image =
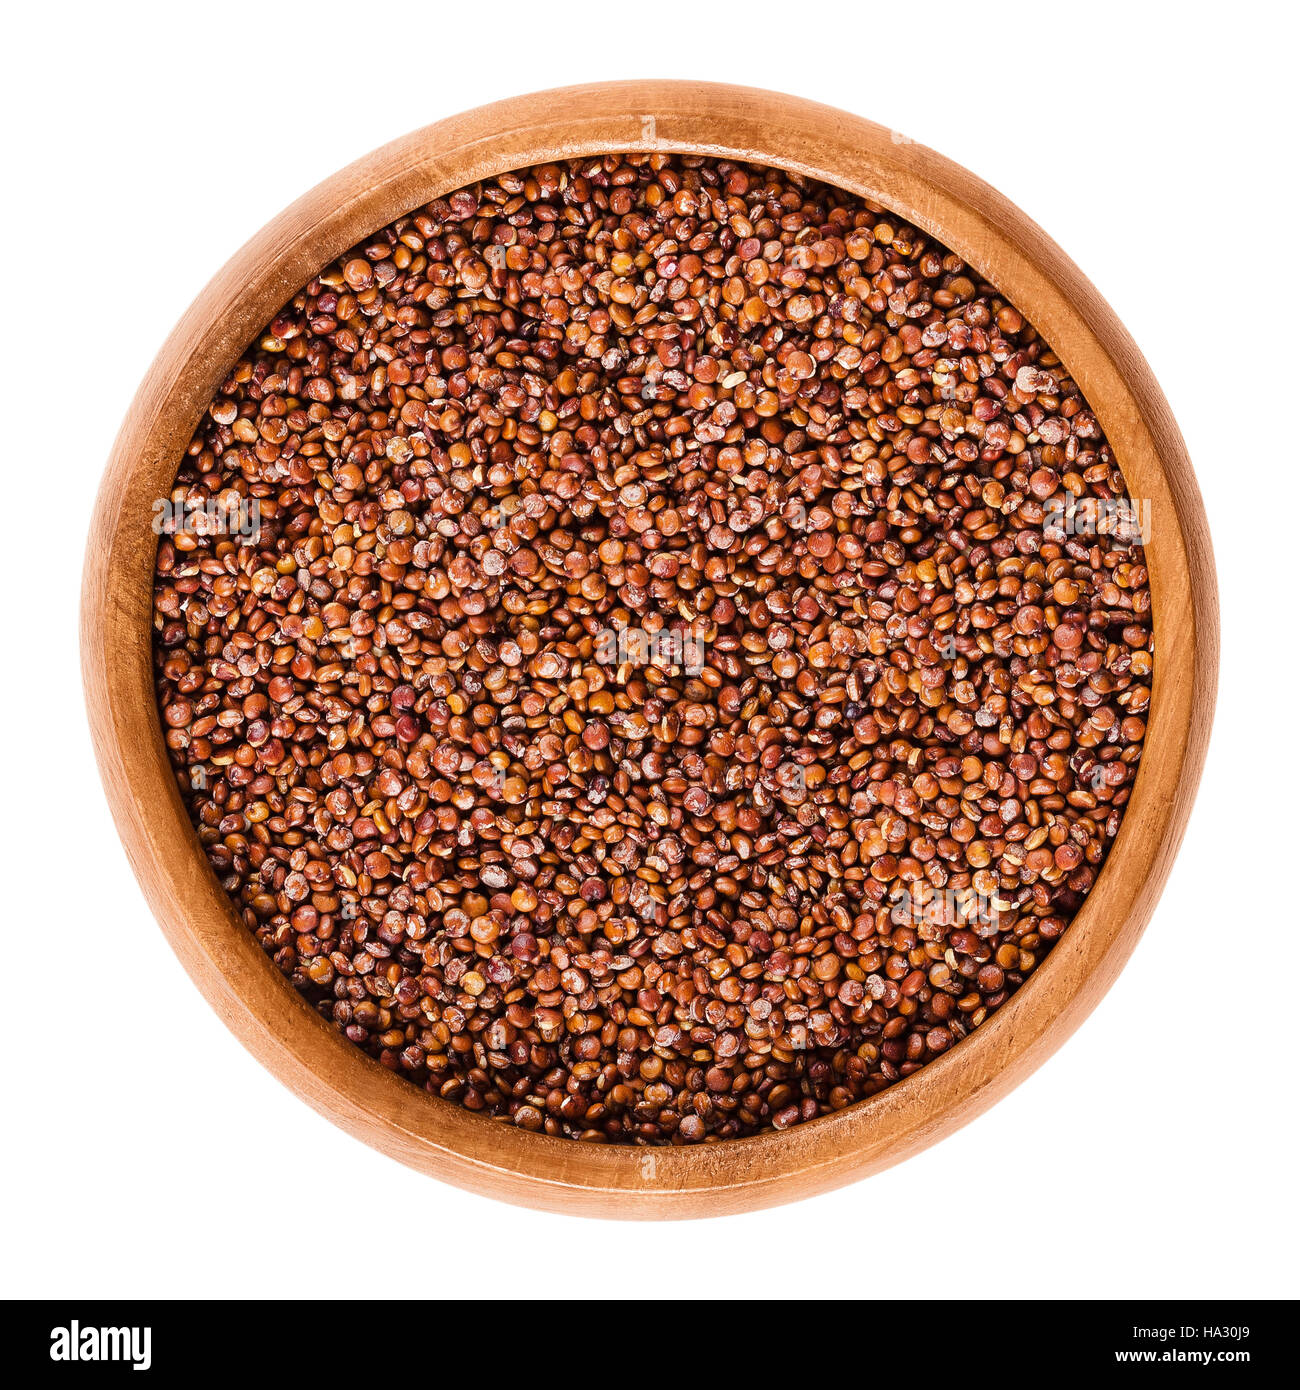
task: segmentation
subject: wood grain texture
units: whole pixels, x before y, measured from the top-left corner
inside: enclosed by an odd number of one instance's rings
[[[470,1189],[531,1206],[606,1217],[659,1218],[717,1215],[789,1201],[879,1171],[973,1119],[1043,1062],[1079,1025],[1114,980],[1147,923],[1183,833],[1208,742],[1218,665],[1217,596],[1204,510],[1181,437],[1151,372],[1113,312],[1063,252],[1025,215],[963,168],[874,124],[820,104],[748,88],[651,81],[560,89],[493,104],[416,131],[367,156],[301,197],[234,256],[184,315],[144,379],[117,439],[101,486],[88,545],[82,603],[82,662],[89,718],[105,790],[134,871],[167,938],[198,987],[244,1045],[297,1094],[347,1131],[416,1169]],[[154,500],[167,494],[185,448],[211,395],[258,330],[322,265],[403,213],[474,180],[549,160],[636,150],[664,150],[752,160],[816,177],[892,209],[957,252],[1030,318],[1058,353],[1100,419],[1134,497],[1150,499],[1155,678],[1144,756],[1122,827],[1096,885],[1073,924],[1027,984],[966,1040],[897,1085],[845,1111],[781,1132],[676,1150],[593,1146],[523,1132],[434,1098],[371,1060],[320,1018],[278,973],[227,902],[193,833],[168,762],[154,701],[150,640]]]

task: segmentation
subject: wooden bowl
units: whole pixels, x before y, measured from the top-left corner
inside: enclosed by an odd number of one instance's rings
[[[102,482],[88,548],[82,606],[82,659],[89,714],[100,770],[121,838],[154,913],[188,973],[242,1043],[298,1095],[347,1131],[412,1167],[458,1185],[526,1205],[609,1218],[712,1216],[789,1201],[879,1171],[969,1122],[1039,1066],[1078,1026],[1117,976],[1152,912],[1184,830],[1204,757],[1217,677],[1217,602],[1206,520],[1184,444],[1150,370],[1114,314],[1064,253],[1027,217],[968,171],[880,126],[819,104],[742,87],[651,81],[575,87],[495,103],[421,129],[374,152],[305,194],[243,247],[199,296],[161,349],[127,414]],[[1144,755],[1123,823],[1101,875],[1072,925],[1025,986],[957,1047],[879,1095],[787,1131],[679,1149],[595,1146],[525,1132],[442,1101],[379,1065],[323,1020],[279,973],[231,908],[191,827],[167,758],[156,708],[151,660],[152,502],[166,493],[207,401],[258,331],[324,264],[398,216],[477,179],[548,161],[627,151],[672,151],[761,162],[814,177],[894,210],[959,254],[1025,314],[1057,352],[1098,416],[1134,497],[1151,500],[1153,525],[1148,555],[1155,640],[1154,686]]]

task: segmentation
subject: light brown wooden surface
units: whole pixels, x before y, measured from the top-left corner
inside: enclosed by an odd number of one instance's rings
[[[1114,314],[1064,253],[1022,213],[966,170],[869,122],[815,103],[752,89],[674,82],[632,82],[557,90],[497,103],[416,131],[372,153],[303,196],[250,241],[208,285],[162,347],[127,415],[104,476],[89,540],[82,606],[82,662],[89,716],[103,783],[125,848],[155,915],[190,976],[242,1043],[297,1094],[351,1133],[409,1165],[458,1185],[531,1206],[610,1217],[684,1217],[722,1214],[796,1199],[882,1169],[974,1118],[1043,1062],[1088,1015],[1126,961],[1149,918],[1183,832],[1204,758],[1217,680],[1217,598],[1204,510],[1180,435],[1150,370]],[[817,177],[893,209],[962,255],[1040,328],[1082,389],[1113,446],[1133,496],[1152,501],[1150,567],[1156,654],[1153,696],[1144,756],[1121,830],[1098,882],[1069,930],[1027,984],[963,1043],[892,1088],[847,1110],[779,1133],[692,1147],[657,1149],[588,1145],[526,1133],[438,1100],[374,1062],[322,1020],[278,973],[226,902],[190,826],[166,756],[154,700],[151,662],[152,502],[169,491],[182,452],[214,390],[261,327],[323,264],[402,213],[479,178],[547,160],[651,148],[748,159]]]

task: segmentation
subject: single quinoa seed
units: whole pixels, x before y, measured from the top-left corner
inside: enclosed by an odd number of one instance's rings
[[[185,456],[171,501],[257,508],[256,532],[172,527],[159,543],[154,603],[157,692],[166,742],[202,846],[241,917],[279,968],[354,1044],[431,1093],[530,1131],[599,1142],[691,1144],[789,1127],[874,1094],[955,1046],[1021,986],[1065,929],[1095,881],[1137,774],[1152,676],[1151,597],[1141,544],[1105,528],[1069,535],[1044,524],[1052,507],[1123,498],[1125,485],[1097,420],[1059,360],[1020,313],[957,257],[893,214],[816,182],[770,169],[675,155],[614,155],[514,172],[425,206],[348,251],[281,310],[219,389]]]

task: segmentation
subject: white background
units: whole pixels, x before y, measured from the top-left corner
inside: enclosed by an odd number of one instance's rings
[[[1300,1294],[1295,1265],[1297,727],[1295,638],[1297,374],[1294,11],[1282,5],[891,4],[566,6],[562,35],[543,33],[543,4],[41,4],[9,20],[3,101],[3,545],[3,967],[0,983],[0,1295],[502,1295],[514,1270],[530,1289],[596,1288],[611,1296],[1284,1296]],[[105,808],[86,732],[76,657],[79,572],[95,486],[121,417],[166,332],[212,273],[276,211],[335,169],[406,130],[486,101],[550,86],[642,75],[737,81],[805,95],[873,118],[953,157],[1016,201],[1075,258],[1131,330],[1162,384],[1191,449],[1213,529],[1223,606],[1224,662],[1213,745],[1188,835],[1150,928],[1118,983],[1062,1052],[979,1121],[889,1173],[793,1207],[711,1221],[618,1227],[510,1208],[424,1179],[352,1140],[296,1100],[241,1049],[183,974],[146,909]]]

